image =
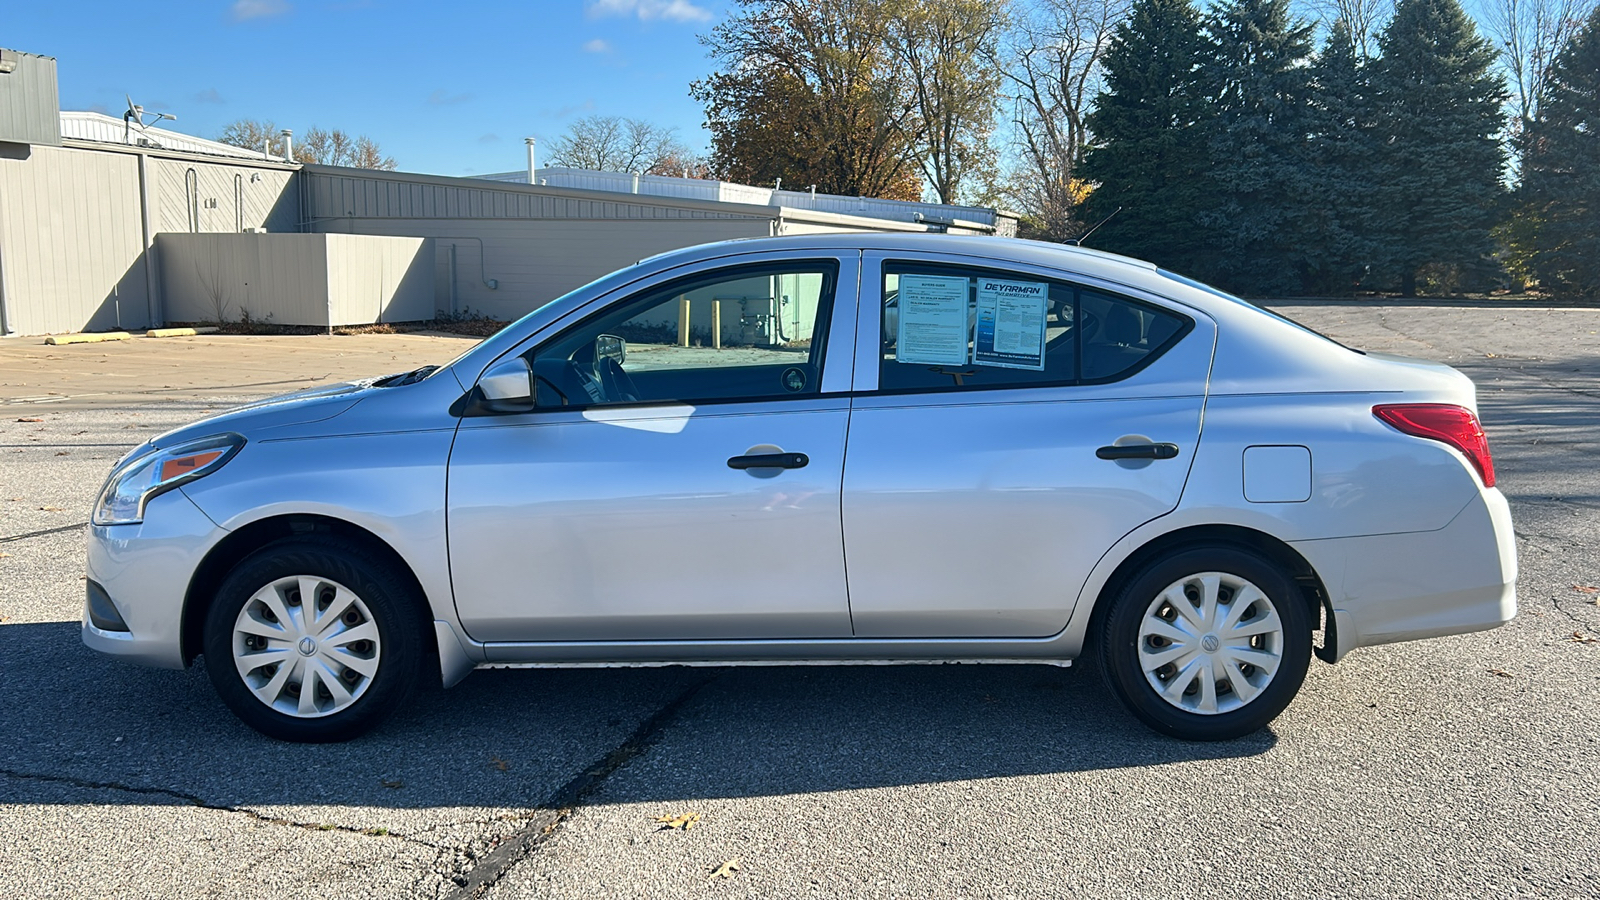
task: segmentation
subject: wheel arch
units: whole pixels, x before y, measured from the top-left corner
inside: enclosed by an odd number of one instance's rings
[[[438,659],[439,650],[433,617],[427,594],[410,564],[383,539],[357,524],[330,516],[306,513],[273,515],[245,524],[228,534],[211,549],[196,569],[185,593],[181,624],[180,647],[184,664],[189,665],[201,653],[204,625],[210,599],[233,568],[251,554],[276,540],[319,534],[339,537],[379,557],[412,588],[422,603],[420,624],[434,662]]]
[[[1183,527],[1152,537],[1119,562],[1095,596],[1085,634],[1094,635],[1116,596],[1151,561],[1181,550],[1202,546],[1229,546],[1255,553],[1282,567],[1300,589],[1313,629],[1326,628],[1324,647],[1314,648],[1319,658],[1332,663],[1327,651],[1336,645],[1332,615],[1324,617],[1323,612],[1329,608],[1329,594],[1320,576],[1308,560],[1288,543],[1268,533],[1246,526],[1230,524],[1201,524]]]

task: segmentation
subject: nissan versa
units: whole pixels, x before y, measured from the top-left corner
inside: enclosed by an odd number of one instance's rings
[[[1155,731],[1196,741],[1235,738],[1269,724],[1297,694],[1313,652],[1331,664],[1358,647],[1494,628],[1514,616],[1516,563],[1511,524],[1467,378],[1445,365],[1351,350],[1251,305],[1146,263],[1082,249],[987,237],[835,235],[728,242],[669,253],[620,270],[542,307],[443,366],[266,400],[163,434],[118,461],[93,508],[83,640],[93,649],[144,664],[181,668],[202,654],[218,694],[245,723],[277,739],[344,740],[372,728],[424,683],[452,685],[480,665],[1068,662],[1092,650],[1113,692]]]

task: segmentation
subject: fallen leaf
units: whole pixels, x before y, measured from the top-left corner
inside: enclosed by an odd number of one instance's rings
[[[33,417],[23,417],[15,420],[20,423],[41,423],[45,421],[41,418]]]
[[[1514,678],[1514,675],[1502,669],[1496,668],[1490,668],[1486,671],[1494,675],[1506,678]]]
[[[381,780],[381,783],[384,787],[392,789],[398,789],[404,787],[404,782],[401,780]]]
[[[1585,644],[1591,644],[1600,643],[1600,637],[1587,636],[1580,632],[1575,631],[1569,639],[1568,637],[1568,642],[1573,642]]]
[[[701,814],[697,812],[690,812],[674,816],[668,815],[655,817],[654,821],[662,826],[662,830],[674,829],[685,830],[692,829],[701,820]]]
[[[725,878],[731,878],[733,873],[741,869],[741,861],[738,857],[726,861],[716,868],[710,875],[710,879]]]
[[[42,506],[37,508],[40,511],[64,511],[64,509],[60,507],[50,506]]]
[[[7,558],[11,556],[11,554],[4,552],[0,552],[0,558]]]
[[[70,451],[59,451],[54,455],[59,456],[65,456],[70,454]]]
[[[507,771],[509,768],[509,763],[497,756],[491,757],[491,765],[500,771]]]
[[[1575,590],[1583,593],[1592,594],[1600,593],[1600,588],[1592,586],[1573,584],[1572,587]]]

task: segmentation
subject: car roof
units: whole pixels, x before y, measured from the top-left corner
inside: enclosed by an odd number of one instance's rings
[[[1142,281],[1158,271],[1154,263],[1089,248],[1024,239],[979,235],[869,233],[841,233],[742,238],[674,250],[651,257],[640,262],[666,266],[724,255],[770,252],[852,249],[866,251],[938,252],[1033,264],[1108,276],[1121,269],[1124,280]]]

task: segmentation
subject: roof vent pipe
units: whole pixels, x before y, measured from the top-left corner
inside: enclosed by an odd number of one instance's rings
[[[534,137],[528,137],[524,139],[527,147],[527,156],[528,184],[533,185],[539,184],[536,178],[536,142]]]
[[[632,194],[639,194],[640,178],[640,173],[636,172],[632,174]]]
[[[295,162],[292,145],[292,130],[288,129],[284,129],[280,132],[284,143],[284,157],[286,162]]]

